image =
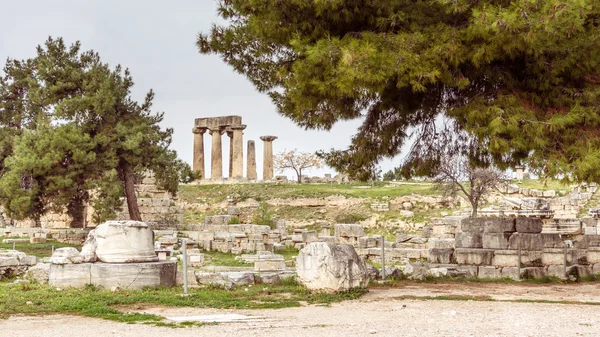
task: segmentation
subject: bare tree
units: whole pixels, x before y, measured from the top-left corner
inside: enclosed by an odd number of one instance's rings
[[[322,161],[315,153],[304,152],[300,152],[295,149],[293,150],[280,152],[274,156],[274,166],[277,171],[282,172],[287,169],[291,169],[296,172],[298,184],[302,182],[302,174],[303,170],[308,170],[314,168],[320,168],[323,166]]]
[[[476,217],[482,199],[493,190],[500,189],[506,179],[504,173],[493,167],[483,168],[477,167],[473,167],[466,156],[458,155],[454,157],[446,156],[443,164],[438,167],[438,173],[435,178],[436,188],[442,192],[444,196],[455,196],[459,193],[462,193],[470,203],[472,207],[471,217]]]

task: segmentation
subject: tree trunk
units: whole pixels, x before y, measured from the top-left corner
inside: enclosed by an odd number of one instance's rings
[[[297,170],[297,180],[298,184],[301,184],[302,182],[302,174],[300,169],[298,172]]]
[[[478,210],[478,204],[479,200],[470,200],[472,207],[472,212],[471,217],[474,218],[477,216]]]
[[[134,176],[127,164],[122,164],[121,167],[122,177],[124,185],[129,215],[130,219],[136,221],[142,221],[141,215],[138,207],[136,194],[135,193],[135,187]]]
[[[84,212],[84,203],[83,196],[79,190],[76,195],[72,199],[67,208],[67,214],[71,217],[72,221],[70,227],[73,228],[84,228],[84,221],[85,217]]]

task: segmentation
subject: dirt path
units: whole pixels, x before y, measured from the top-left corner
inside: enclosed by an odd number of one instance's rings
[[[0,330],[14,337],[29,336],[100,336],[104,337],[127,336],[161,337],[166,335],[187,336],[312,336],[363,336],[367,335],[398,336],[598,336],[600,329],[600,307],[595,305],[543,303],[529,303],[478,301],[453,301],[401,299],[402,296],[490,296],[499,300],[531,300],[600,302],[600,286],[596,284],[539,286],[534,285],[474,284],[452,284],[408,284],[394,289],[375,289],[359,300],[335,304],[330,307],[312,306],[274,310],[217,310],[213,309],[148,307],[135,311],[152,313],[167,317],[224,314],[241,314],[265,317],[259,320],[245,322],[229,323],[182,329],[175,329],[137,324],[131,325],[76,316],[57,315],[42,317],[13,317],[0,322]]]

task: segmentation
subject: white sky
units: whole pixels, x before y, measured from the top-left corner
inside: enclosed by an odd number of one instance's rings
[[[240,115],[247,127],[244,133],[244,144],[251,139],[256,141],[258,176],[262,178],[262,135],[275,135],[280,138],[274,142],[274,154],[288,148],[311,152],[322,149],[343,148],[347,146],[361,121],[344,122],[336,125],[331,132],[305,130],[279,115],[268,97],[257,92],[246,78],[230,69],[218,56],[201,55],[195,45],[197,33],[208,31],[212,23],[218,20],[215,0],[178,0],[174,1],[144,0],[21,0],[3,2],[0,19],[0,59],[3,67],[7,58],[23,59],[35,56],[36,46],[44,43],[48,36],[63,37],[68,45],[81,40],[83,50],[93,49],[99,53],[103,61],[113,66],[120,64],[130,69],[135,83],[133,97],[141,101],[149,89],[155,90],[154,111],[165,111],[163,126],[174,128],[172,148],[178,152],[179,157],[191,164],[193,143],[192,127],[194,118],[227,115]],[[224,175],[228,173],[229,138],[223,135]],[[210,136],[205,134],[205,153],[207,175],[210,171]],[[381,167],[384,172],[400,164],[400,158],[383,162]],[[335,172],[331,168],[306,172],[309,176]],[[292,172],[285,172],[289,177],[293,177]]]

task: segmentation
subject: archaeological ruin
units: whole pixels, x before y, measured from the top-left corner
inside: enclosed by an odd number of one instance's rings
[[[211,172],[210,181],[216,181],[224,179],[223,168],[222,134],[226,134],[230,139],[229,143],[228,178],[233,179],[240,180],[244,178],[243,171],[244,159],[243,140],[243,130],[246,129],[246,125],[242,124],[242,116],[232,116],[226,116],[203,118],[199,118],[195,119],[193,131],[194,137],[193,170],[200,173],[203,180],[209,179],[206,173],[205,164],[204,141],[204,135],[207,131],[211,136]],[[263,180],[266,181],[273,179],[273,157],[272,142],[278,137],[272,136],[260,136],[264,143]],[[247,153],[246,180],[257,180],[256,165],[255,145],[254,141],[250,140],[247,145]]]

